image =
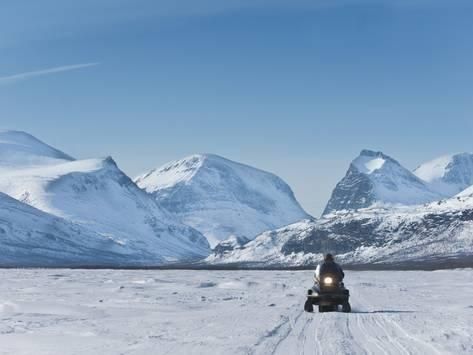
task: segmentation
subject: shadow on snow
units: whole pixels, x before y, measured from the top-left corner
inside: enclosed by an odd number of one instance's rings
[[[352,313],[361,314],[369,314],[388,313],[395,313],[393,314],[400,313],[415,313],[415,311],[405,310],[376,310],[372,311],[352,310],[351,314]]]

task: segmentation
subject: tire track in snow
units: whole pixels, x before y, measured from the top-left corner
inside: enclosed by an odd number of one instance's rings
[[[403,338],[405,339],[409,339],[411,340],[410,345],[414,345],[418,349],[412,353],[437,354],[442,354],[442,352],[433,346],[429,343],[411,335],[398,323],[395,320],[391,319],[388,321],[395,327],[404,335]]]
[[[259,344],[259,349],[254,353],[275,354],[285,354],[289,352],[295,354],[341,354],[364,353],[371,355],[383,354],[387,355],[410,354],[437,354],[441,352],[433,346],[411,335],[394,320],[391,315],[383,315],[379,313],[371,314],[343,314],[339,313],[327,314],[314,313],[305,318],[300,314],[295,318],[295,322],[291,325],[289,320],[284,323],[288,326],[271,349],[266,341]],[[283,326],[277,325],[278,332]]]
[[[278,348],[281,344],[282,342],[286,340],[293,331],[295,326],[298,322],[301,317],[305,312],[302,310],[296,317],[292,325],[289,321],[288,324],[290,326],[284,334],[277,342],[273,348],[271,352],[271,354],[275,354]]]
[[[310,332],[307,329],[314,319],[303,312],[300,314],[297,318],[290,331],[285,338],[278,342],[274,348],[272,349],[271,354],[278,354],[280,353],[284,354],[291,353],[298,354],[303,354],[307,343],[307,337]],[[288,349],[285,348],[286,344],[290,344],[290,348]]]
[[[367,349],[365,349],[368,354],[371,355],[377,354],[381,354],[381,353],[386,355],[389,354],[382,342],[376,337],[371,335],[370,331],[368,329],[365,325],[362,319],[361,315],[357,315],[356,320],[357,327],[361,334],[365,337],[366,341],[374,345],[379,351],[371,351]]]
[[[384,340],[391,345],[390,349],[392,354],[393,346],[396,350],[393,354],[404,354],[408,355],[411,353],[403,345],[400,341],[398,335],[393,331],[392,327],[387,327],[386,319],[382,315],[380,318],[378,313],[373,316],[367,317],[367,319],[372,319],[375,326],[373,330],[379,329],[385,334],[378,337]]]
[[[301,347],[298,352],[299,354],[303,354],[305,349],[305,347],[307,340],[307,334],[308,332],[306,330],[308,326],[312,323],[313,319],[311,316],[309,319],[308,317],[303,327],[303,329],[301,333],[299,334],[298,339],[301,345]]]
[[[247,354],[274,354],[280,344],[289,336],[302,315],[305,314],[303,310],[298,313],[293,322],[290,316],[283,316],[282,318],[283,320],[275,326],[275,327],[268,331],[261,337],[259,339],[254,346]]]

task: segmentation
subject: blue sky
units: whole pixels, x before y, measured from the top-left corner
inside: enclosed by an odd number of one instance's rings
[[[124,171],[133,176],[166,162],[197,152],[211,152],[274,172],[290,183],[304,207],[316,216],[320,213],[337,181],[344,175],[350,161],[364,148],[381,150],[411,168],[424,161],[445,153],[473,150],[473,2],[465,0],[371,0],[304,0],[150,1],[85,0],[79,1],[46,0],[40,1],[8,0],[3,2],[0,16],[0,127],[27,131],[78,158],[112,155]]]

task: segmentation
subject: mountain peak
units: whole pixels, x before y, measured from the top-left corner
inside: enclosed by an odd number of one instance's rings
[[[377,170],[382,169],[386,162],[395,164],[400,165],[399,163],[390,157],[379,151],[365,150],[361,151],[360,155],[352,161],[351,165],[357,169],[360,173],[369,174],[373,173]]]
[[[154,193],[160,190],[169,188],[178,184],[184,184],[194,176],[203,164],[206,159],[207,159],[208,155],[202,154],[194,154],[181,159],[169,162],[147,173],[135,178],[135,183],[143,188],[147,193]]]
[[[380,157],[378,156],[385,157],[384,153],[380,151],[376,151],[368,149],[364,149],[360,152],[359,156],[376,157]]]
[[[153,195],[156,200],[171,213],[178,217],[182,222],[191,226],[203,233],[208,239],[212,246],[231,236],[252,238],[262,231],[282,226],[308,216],[296,200],[293,191],[282,179],[271,173],[260,170],[247,165],[235,162],[214,154],[197,154],[171,162],[142,176],[138,177],[135,181],[140,188]]]
[[[359,156],[352,161],[345,177],[339,182],[334,190],[325,210],[324,214],[334,211],[343,210],[350,210],[368,207],[377,203],[388,204],[414,205],[441,199],[442,195],[433,191],[420,179],[394,159],[384,153],[368,150],[362,150]]]

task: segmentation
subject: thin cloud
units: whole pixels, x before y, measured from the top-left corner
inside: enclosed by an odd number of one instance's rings
[[[21,73],[8,76],[0,77],[0,85],[10,84],[29,79],[41,76],[70,71],[91,67],[101,64],[96,62],[94,63],[86,63],[70,65],[61,66],[40,70]]]

